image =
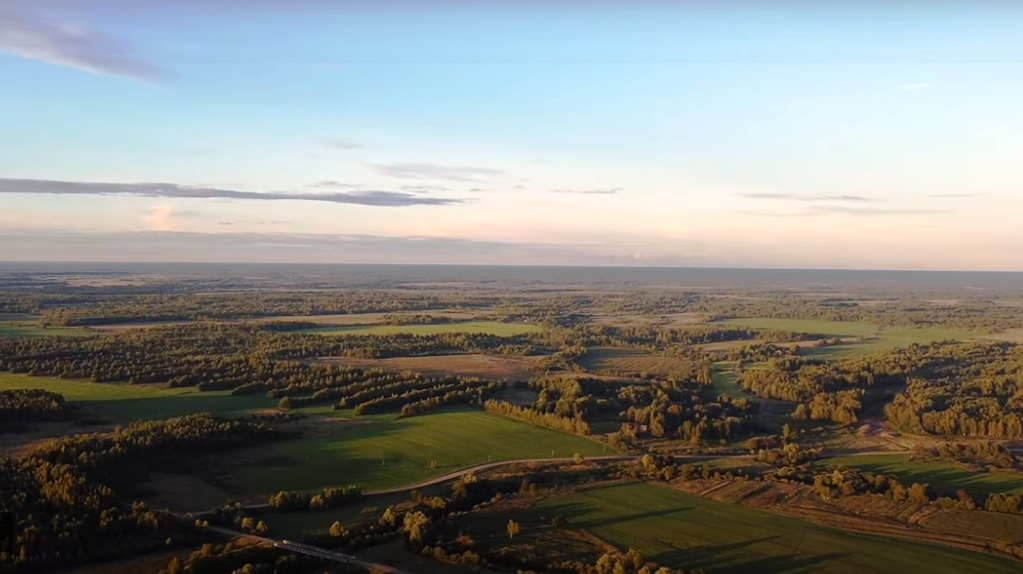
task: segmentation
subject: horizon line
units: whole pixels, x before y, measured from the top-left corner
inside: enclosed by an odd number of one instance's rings
[[[907,268],[837,267],[734,266],[714,265],[696,265],[686,266],[674,265],[610,264],[532,263],[465,263],[443,262],[345,262],[229,261],[127,261],[105,260],[71,261],[43,260],[0,260],[0,266],[12,264],[48,264],[53,265],[120,264],[209,265],[278,265],[337,266],[353,265],[392,266],[440,266],[477,267],[533,267],[556,268],[629,268],[652,269],[697,269],[783,271],[876,271],[899,272],[940,273],[1023,273],[1023,270],[1003,269],[953,269],[949,268],[933,269]]]

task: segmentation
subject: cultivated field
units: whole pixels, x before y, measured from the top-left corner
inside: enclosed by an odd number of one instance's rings
[[[969,572],[1014,573],[1021,571],[1018,563],[995,556],[897,538],[887,538],[840,531],[799,520],[731,504],[724,504],[673,491],[666,487],[648,483],[634,483],[585,489],[568,496],[541,501],[530,512],[533,524],[541,517],[565,516],[572,527],[584,529],[621,549],[636,548],[646,559],[680,568],[704,568],[711,572],[792,574],[812,571],[833,574],[903,574],[907,572],[926,572],[930,574],[961,574]]]
[[[543,357],[539,356],[527,357],[507,357],[477,354],[460,354],[456,355],[423,356],[419,357],[398,357],[382,359],[366,359],[342,357],[319,358],[318,362],[346,365],[365,369],[380,368],[399,371],[412,370],[421,372],[428,376],[444,376],[448,375],[478,377],[497,379],[527,379],[536,374],[533,369]]]
[[[903,327],[877,327],[868,323],[818,320],[774,319],[764,318],[741,318],[722,320],[713,324],[797,332],[811,333],[844,338],[856,337],[864,339],[859,342],[844,342],[838,345],[818,348],[805,348],[802,352],[813,355],[837,359],[862,355],[897,347],[904,347],[915,343],[922,344],[945,340],[971,340],[978,337],[978,333],[968,330],[933,327],[925,328]]]
[[[38,322],[38,317],[30,315],[10,315],[0,314],[0,337],[8,337],[16,339],[55,336],[87,336],[93,334],[86,330],[81,328],[57,327],[44,327]]]
[[[282,490],[302,490],[353,484],[368,490],[408,485],[475,464],[491,461],[552,457],[569,457],[578,452],[584,455],[608,454],[602,444],[587,438],[568,434],[476,410],[450,410],[416,417],[389,420],[381,417],[367,424],[351,425],[330,436],[313,437],[273,444],[262,449],[237,471],[239,486],[246,492],[265,494]]]
[[[426,335],[448,333],[482,333],[503,336],[509,336],[542,331],[541,327],[533,325],[517,323],[505,323],[493,321],[471,321],[454,323],[402,325],[368,325],[352,326],[320,327],[302,331],[306,333],[313,333],[325,335],[390,335],[402,333],[407,333],[419,335]]]
[[[584,357],[579,361],[580,365],[589,370],[618,372],[625,373],[648,373],[658,375],[664,375],[684,367],[686,363],[680,359],[659,356],[642,351],[632,349],[613,347],[594,347],[589,349]]]
[[[244,414],[275,406],[277,402],[260,395],[232,396],[229,391],[221,391],[201,393],[192,388],[166,389],[150,385],[111,384],[0,373],[0,390],[14,389],[41,388],[62,394],[69,401],[105,419],[119,423],[129,422],[135,420],[155,420],[195,413],[208,412],[219,414]]]
[[[419,315],[426,315],[449,319],[453,321],[467,321],[480,314],[475,312],[457,310],[441,309],[437,310],[412,311],[391,313],[362,313],[340,314],[309,315],[278,316],[259,318],[257,322],[303,322],[327,325],[370,325],[383,323],[388,316]]]
[[[974,472],[951,463],[939,462],[911,462],[909,455],[880,455],[876,456],[830,458],[815,462],[819,466],[846,466],[876,473],[895,475],[905,484],[919,483],[928,484],[938,491],[952,495],[959,489],[964,489],[976,498],[983,499],[990,493],[1007,492],[1023,494],[1023,474],[1006,472]]]

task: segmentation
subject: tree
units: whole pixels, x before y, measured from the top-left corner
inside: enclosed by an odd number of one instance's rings
[[[281,410],[289,410],[292,408],[291,401],[289,397],[285,396],[279,402],[277,407]]]
[[[509,520],[507,527],[507,531],[510,539],[513,539],[515,535],[519,534],[521,530],[520,524],[513,520]]]
[[[564,529],[568,527],[568,519],[562,515],[557,515],[552,521],[552,526],[559,529]]]
[[[585,462],[585,458],[579,453],[575,453],[573,456],[573,460],[574,464],[579,465],[583,464]]]
[[[339,521],[335,521],[330,528],[329,533],[332,537],[339,538],[344,536],[344,529]]]
[[[261,520],[256,523],[256,534],[264,535],[268,533],[268,527],[264,521]]]

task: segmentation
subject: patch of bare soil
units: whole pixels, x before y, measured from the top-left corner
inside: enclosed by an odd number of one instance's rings
[[[428,376],[445,376],[449,375],[486,378],[491,379],[505,379],[524,380],[536,375],[535,368],[543,360],[543,356],[519,357],[503,357],[479,354],[451,355],[408,357],[400,357],[381,359],[368,359],[341,357],[326,357],[316,360],[323,363],[344,365],[361,368],[379,368],[400,371],[410,370],[421,372]]]

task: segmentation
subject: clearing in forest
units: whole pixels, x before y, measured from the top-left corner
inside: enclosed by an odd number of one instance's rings
[[[816,461],[815,465],[824,467],[833,466],[843,466],[886,475],[893,475],[906,485],[914,483],[928,484],[938,492],[952,497],[958,489],[964,489],[981,502],[990,493],[1008,493],[1023,494],[1023,474],[1011,472],[980,472],[967,469],[950,462],[933,461],[915,462],[910,460],[910,455],[897,455],[855,456],[829,458]]]
[[[200,392],[193,388],[167,389],[152,385],[136,385],[104,383],[0,373],[0,390],[39,388],[62,394],[67,400],[107,420],[118,423],[125,423],[138,420],[154,420],[205,412],[216,414],[245,414],[276,406],[277,402],[261,394],[234,396],[228,391]]]
[[[17,339],[59,336],[87,336],[95,334],[82,328],[67,327],[43,326],[38,316],[21,314],[0,314],[0,338],[5,337]]]
[[[477,354],[444,355],[371,359],[340,357],[321,358],[317,362],[345,365],[364,369],[379,368],[400,371],[411,370],[421,372],[426,376],[435,377],[452,375],[457,376],[478,377],[494,379],[528,379],[537,373],[532,369],[545,357],[541,356],[519,357],[511,357]]]
[[[476,410],[454,409],[406,418],[374,417],[374,422],[349,428],[332,436],[307,438],[277,443],[264,447],[236,471],[236,479],[243,491],[253,494],[266,494],[284,490],[311,490],[331,486],[356,485],[369,490],[409,485],[476,464],[493,461],[573,456],[576,452],[588,456],[613,454],[597,441]]]
[[[326,335],[389,335],[405,333],[420,335],[426,335],[450,333],[480,333],[501,336],[510,336],[528,333],[541,332],[542,328],[535,325],[516,323],[506,323],[494,321],[470,321],[466,322],[427,324],[393,325],[330,326],[319,327],[301,331],[305,333],[312,333]]]
[[[861,322],[843,322],[837,321],[759,318],[738,318],[719,321],[712,324],[732,326],[818,334],[842,338],[857,337],[863,340],[856,342],[844,342],[838,345],[815,348],[805,348],[803,352],[815,356],[838,359],[863,355],[892,348],[908,346],[912,344],[925,344],[946,340],[957,340],[964,341],[976,338],[978,333],[969,330],[938,327],[881,327]]]
[[[637,374],[645,372],[654,375],[663,375],[686,368],[689,363],[680,359],[655,355],[644,351],[618,347],[594,347],[587,350],[586,354],[578,363],[587,370]]]
[[[571,528],[583,529],[622,549],[635,548],[648,560],[678,568],[739,573],[761,573],[792,574],[811,571],[833,574],[902,574],[906,572],[927,572],[931,574],[959,574],[967,572],[1008,573],[1019,571],[1018,563],[1005,558],[922,542],[840,531],[792,518],[731,504],[720,503],[674,491],[666,487],[649,483],[633,483],[602,486],[580,490],[568,496],[546,499],[536,504],[521,521],[524,531],[543,517],[548,523],[555,516],[565,516]]]

